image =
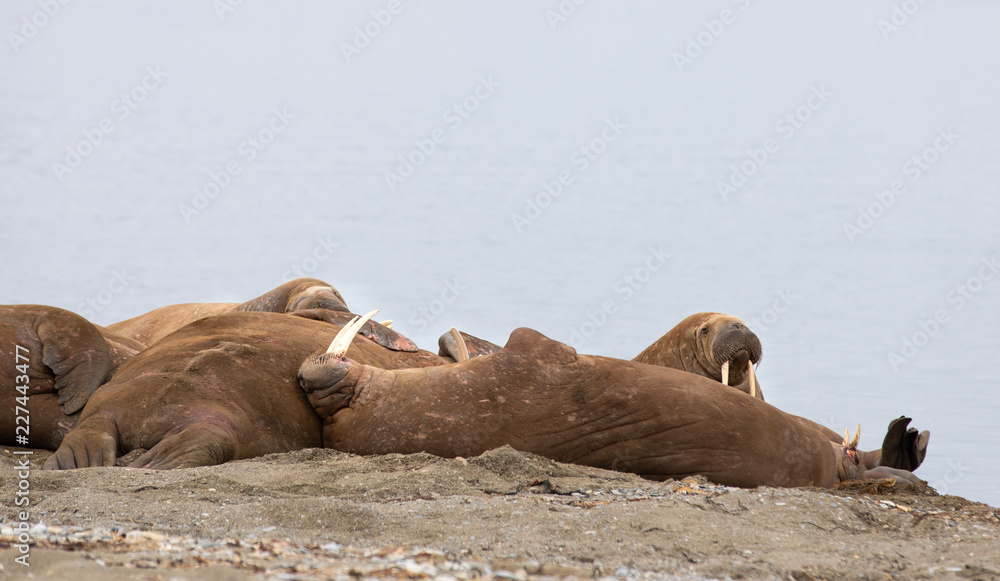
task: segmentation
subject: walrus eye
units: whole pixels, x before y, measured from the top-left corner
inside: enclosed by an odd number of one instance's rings
[[[709,329],[709,327],[707,326],[703,326],[700,331],[702,335],[704,335],[708,333]]]

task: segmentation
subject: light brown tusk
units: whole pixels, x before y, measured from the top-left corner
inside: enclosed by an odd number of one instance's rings
[[[376,309],[367,314],[362,317],[355,317],[351,322],[344,326],[331,343],[327,352],[339,357],[344,357],[351,343],[364,324],[368,322],[380,310]]]
[[[753,362],[749,360],[748,365],[748,369],[750,385],[750,395],[755,398],[757,397],[757,384],[754,371]]]
[[[849,428],[845,428],[845,432],[843,441],[842,445],[845,446],[849,446],[850,444],[850,435]]]
[[[392,329],[393,320],[389,319],[391,320],[387,320],[379,322],[380,325],[389,329]]]
[[[721,367],[721,372],[723,385],[729,385],[729,374],[730,362],[726,361]]]
[[[857,449],[859,443],[860,435],[860,424],[858,424],[857,429],[857,431],[851,443],[851,448],[853,449]]]
[[[451,335],[455,340],[457,348],[457,361],[460,362],[466,361],[470,358],[467,346],[461,333],[453,326],[450,330]]]

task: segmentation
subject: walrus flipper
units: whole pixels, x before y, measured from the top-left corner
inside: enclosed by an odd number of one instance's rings
[[[75,429],[69,432],[62,441],[58,449],[48,458],[43,466],[44,470],[60,470],[100,466],[114,466],[117,457],[118,443],[117,429],[111,421],[99,416],[92,416],[82,423]]]
[[[460,331],[461,336],[464,341],[468,358],[472,358],[491,354],[501,351],[501,347],[493,343],[473,336]],[[439,355],[442,357],[449,357],[456,361],[462,361],[463,359],[456,339],[451,332],[447,332],[440,337],[438,342],[439,348]]]
[[[919,467],[926,455],[926,451],[929,440],[929,431],[918,432],[915,428],[907,428],[911,418],[902,416],[890,422],[881,450],[881,455],[878,465],[893,468],[912,471]]]
[[[899,483],[908,484],[927,484],[921,479],[910,471],[884,466],[878,466],[863,473],[863,479],[868,480],[875,479],[895,478]]]
[[[210,421],[203,421],[188,426],[176,433],[163,439],[128,465],[133,468],[164,469],[185,468],[216,465],[235,459],[236,453],[236,436],[229,427]]]
[[[114,364],[108,345],[98,328],[82,317],[68,312],[61,312],[45,317],[37,327],[38,338],[42,345],[42,361],[52,372],[55,377],[55,387],[59,395],[58,402],[66,415],[72,415],[83,408],[94,391],[109,380],[113,372]]]
[[[413,341],[393,330],[373,321],[366,321],[361,328],[359,334],[390,350],[406,352],[416,352],[420,350]],[[306,309],[287,313],[294,316],[323,321],[343,327],[350,323],[357,315],[349,312],[333,311],[326,309]]]

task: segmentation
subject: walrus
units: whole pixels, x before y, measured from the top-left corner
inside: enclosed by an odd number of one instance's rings
[[[91,397],[76,426],[44,465],[48,470],[113,465],[118,456],[139,448],[147,450],[129,466],[162,469],[206,465],[323,445],[321,423],[296,381],[298,368],[305,359],[323,350],[343,327],[334,323],[344,314],[323,309],[310,309],[289,314],[251,311],[237,311],[200,319],[166,336],[125,363],[111,381],[101,387]],[[363,335],[352,344],[350,356],[373,366],[414,368],[445,363],[438,355],[425,351],[393,351]],[[358,328],[369,327],[367,335],[380,338],[386,331],[378,324],[366,321]]]
[[[288,282],[260,296],[243,303],[189,303],[166,306],[133,318],[107,326],[112,331],[150,346],[164,337],[192,322],[204,318],[231,312],[264,312],[289,313],[319,309],[345,313],[344,323],[351,318],[350,312],[342,296],[334,287],[323,281],[311,278],[300,278]],[[417,351],[417,346],[404,337],[390,333],[383,333],[376,337],[371,337],[390,349],[405,351]],[[361,333],[367,333],[376,327],[368,326]],[[381,331],[387,329],[380,326]]]
[[[93,324],[81,316],[60,308],[41,305],[1,305],[0,310],[0,358],[3,362],[3,370],[0,374],[0,391],[10,400],[0,407],[0,444],[55,450],[65,435],[78,421],[80,411],[97,388],[112,378],[123,363],[143,349],[143,345]]]
[[[734,388],[764,400],[752,366],[761,359],[762,350],[759,339],[739,318],[719,313],[698,313],[688,317],[643,351],[634,361],[682,370],[727,384],[727,378],[735,381]],[[882,448],[860,453],[861,461],[868,470],[880,466],[913,471],[923,462],[929,440],[929,432],[907,427],[911,418],[901,417],[890,422]],[[439,338],[439,354],[448,361],[460,361],[497,352],[501,347],[453,328]],[[801,423],[824,434],[829,441],[842,444],[846,443],[836,431],[808,419],[792,415]]]
[[[752,366],[760,362],[762,354],[761,341],[740,318],[721,313],[705,312],[695,314],[686,318],[635,357],[633,361],[688,371],[715,380],[763,400],[763,396]]]
[[[514,331],[501,351],[443,366],[392,370],[373,368],[353,359],[339,336],[327,352],[304,362],[298,372],[299,385],[323,422],[323,446],[354,454],[428,453],[444,457],[473,456],[504,445],[559,461],[635,473],[655,481],[701,474],[716,483],[742,487],[773,486],[785,487],[806,486],[833,487],[837,482],[864,477],[894,477],[906,482],[920,482],[911,472],[884,467],[869,469],[861,464],[855,441],[831,442],[824,434],[772,406],[705,377],[672,368],[596,356],[578,355],[574,349],[524,327]]]
[[[684,370],[718,381],[763,400],[763,394],[753,368],[761,359],[762,349],[760,340],[741,319],[727,314],[704,312],[689,316],[640,353],[633,361]],[[913,471],[922,463],[929,439],[929,431],[918,432],[912,428],[907,429],[910,418],[901,417],[890,422],[882,448],[861,453],[862,462],[868,469],[883,466]],[[841,435],[827,427],[798,416],[792,416],[804,424],[821,432],[830,442],[843,443]]]

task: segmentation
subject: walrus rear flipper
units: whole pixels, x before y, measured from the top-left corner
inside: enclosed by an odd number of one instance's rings
[[[55,378],[55,387],[59,395],[58,402],[65,414],[72,415],[83,408],[94,391],[110,379],[114,365],[107,343],[98,328],[82,317],[69,312],[58,312],[45,316],[37,326],[37,334],[42,346],[42,362],[52,371]]]
[[[232,429],[228,426],[208,420],[189,425],[176,433],[164,438],[149,450],[128,465],[133,468],[167,469],[217,465],[235,459],[236,454],[235,443],[237,439]]]
[[[473,336],[463,332],[459,332],[464,341],[468,357],[470,358],[493,354],[501,350],[501,347],[493,343]],[[460,350],[455,337],[451,332],[447,332],[440,337],[438,342],[439,348],[439,355],[442,357],[449,357],[456,361],[463,360]]]
[[[57,450],[48,458],[43,466],[44,470],[60,470],[99,466],[114,466],[118,449],[118,431],[113,422],[101,416],[92,416],[82,423],[78,427],[68,433]]]
[[[367,321],[361,328],[359,334],[390,350],[406,352],[415,352],[419,350],[414,342],[393,330],[373,321]],[[325,309],[307,309],[287,313],[291,315],[311,319],[323,321],[343,327],[350,323],[357,315],[349,312],[333,311]]]
[[[878,463],[879,466],[912,471],[919,467],[926,455],[926,450],[929,440],[929,431],[918,432],[915,428],[907,428],[911,418],[902,416],[890,422],[881,450],[881,456]]]

